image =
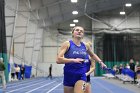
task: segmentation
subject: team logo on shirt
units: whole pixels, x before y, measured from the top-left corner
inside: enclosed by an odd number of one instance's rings
[[[86,55],[86,52],[84,51],[73,51],[73,54],[80,55]]]

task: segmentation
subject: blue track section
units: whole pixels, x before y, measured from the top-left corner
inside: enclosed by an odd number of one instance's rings
[[[62,84],[63,78],[61,77],[57,78],[50,79],[46,78],[38,78],[30,79],[22,81],[23,80],[19,81],[10,83],[7,84],[7,88],[4,90],[3,90],[1,85],[0,87],[0,93],[63,93],[63,82]],[[119,86],[113,84],[103,80],[104,79],[100,78],[93,77],[92,79],[91,77],[92,91],[94,93],[135,93]]]
[[[92,81],[91,80],[92,84],[92,91],[95,93],[135,93],[127,89],[121,87],[117,85],[115,85],[106,81],[105,81],[101,78],[95,78],[91,79]]]

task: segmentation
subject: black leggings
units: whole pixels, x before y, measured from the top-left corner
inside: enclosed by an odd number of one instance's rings
[[[18,76],[19,72],[16,72],[17,79],[19,79],[19,74]]]

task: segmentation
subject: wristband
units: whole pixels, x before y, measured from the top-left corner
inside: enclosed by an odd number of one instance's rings
[[[103,63],[103,61],[99,61],[99,64]]]

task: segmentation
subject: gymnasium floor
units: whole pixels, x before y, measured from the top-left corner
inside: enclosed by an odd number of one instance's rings
[[[2,91],[2,86],[0,86],[0,93],[63,93],[63,87],[62,80],[64,80],[60,77],[58,78],[54,78],[51,80],[47,78],[36,78],[28,80],[20,81],[9,83],[8,82],[6,90]],[[135,92],[127,89],[128,88],[123,87],[120,85],[114,84],[103,78],[96,77],[92,77],[91,79],[92,85],[92,89],[93,93],[137,93],[139,92]]]

